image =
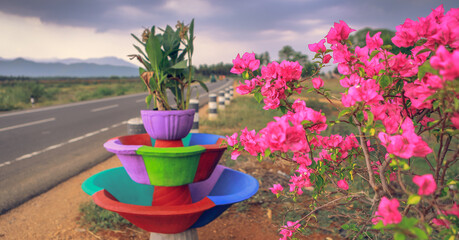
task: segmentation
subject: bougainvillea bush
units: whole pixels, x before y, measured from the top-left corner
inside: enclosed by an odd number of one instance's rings
[[[232,73],[241,74],[245,81],[236,88],[239,94],[253,94],[266,110],[275,109],[282,111],[284,115],[276,118],[259,131],[245,129],[226,137],[234,160],[243,152],[257,157],[260,161],[267,158],[292,162],[296,167],[288,183],[276,183],[270,190],[278,197],[296,199],[308,187],[313,187],[312,205],[297,210],[303,217],[286,223],[280,229],[281,239],[294,238],[295,233],[299,232],[317,219],[315,215],[318,210],[345,204],[351,210],[341,216],[340,228],[345,231],[346,237],[357,239],[379,239],[387,237],[398,239],[453,239],[458,236],[459,222],[459,172],[458,168],[459,106],[459,8],[445,12],[441,5],[425,17],[421,17],[416,20],[407,19],[398,29],[392,43],[400,47],[412,47],[411,55],[390,53],[390,45],[384,45],[379,32],[371,37],[368,33],[365,47],[352,46],[348,38],[353,30],[343,21],[334,24],[323,40],[308,45],[321,69],[333,60],[341,74],[340,83],[346,89],[337,103],[326,88],[326,84],[317,74],[311,78],[301,78],[302,66],[297,62],[272,62],[260,68],[260,63],[252,52],[239,55],[233,60]],[[303,92],[321,95],[339,110],[339,116],[332,118],[308,107],[308,102],[293,97]],[[324,134],[326,129],[338,124],[355,129],[354,133],[344,136],[337,134]]]

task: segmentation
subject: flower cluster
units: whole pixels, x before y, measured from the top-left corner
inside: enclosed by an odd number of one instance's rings
[[[356,174],[367,182],[373,199],[367,201],[380,204],[370,219],[375,225],[375,229],[392,229],[397,234],[413,234],[422,239],[432,231],[427,227],[421,230],[421,220],[411,218],[410,224],[402,223],[409,209],[404,206],[409,205],[424,223],[450,227],[454,217],[459,216],[459,207],[456,202],[450,209],[440,204],[439,196],[448,196],[447,189],[453,194],[457,194],[457,180],[447,184],[446,173],[457,161],[458,150],[453,147],[452,139],[457,138],[459,125],[459,49],[459,9],[452,9],[445,14],[443,6],[439,6],[429,15],[416,21],[408,19],[398,27],[393,42],[398,47],[411,47],[411,54],[393,53],[384,44],[380,32],[373,35],[366,34],[366,47],[350,46],[348,39],[350,33],[354,31],[343,21],[334,24],[324,39],[308,45],[321,67],[333,60],[341,74],[340,85],[346,89],[341,95],[338,119],[332,122],[321,112],[308,107],[305,101],[291,99],[292,95],[303,91],[317,93],[332,102],[321,78],[315,75],[309,81],[301,78],[302,67],[299,63],[286,61],[269,63],[257,74],[259,66],[254,57],[248,53],[234,60],[235,65],[231,72],[242,74],[245,82],[237,87],[237,92],[243,95],[252,93],[259,102],[264,101],[264,110],[275,109],[283,110],[284,116],[277,117],[258,132],[245,129],[226,138],[234,159],[244,151],[262,160],[266,157],[286,160],[295,163],[295,169],[289,181],[287,190],[280,184],[276,184],[270,189],[274,195],[296,196],[301,195],[306,187],[314,187],[314,200],[322,193],[325,185],[331,183],[343,194],[353,191],[352,184]],[[330,124],[344,123],[357,129],[354,135],[323,134]],[[424,160],[432,173],[421,175],[411,168],[413,162],[412,157]],[[300,222],[288,222],[281,230],[282,239],[288,239],[300,226]],[[418,186],[416,194],[404,182],[404,176],[414,174],[413,183]],[[436,139],[439,144],[436,148],[428,146]],[[427,133],[434,135],[428,142],[425,138]],[[400,206],[406,208],[403,213],[399,211]],[[455,234],[453,227],[449,234]]]
[[[282,61],[280,64],[276,62],[269,63],[268,65],[261,68],[261,76],[256,77],[251,80],[245,80],[245,84],[240,85],[235,89],[239,94],[243,95],[251,93],[258,90],[264,98],[264,102],[265,104],[264,109],[275,109],[279,107],[281,103],[281,101],[287,99],[289,95],[288,91],[295,91],[299,93],[301,92],[301,88],[297,86],[297,82],[301,77],[302,67],[298,62]]]

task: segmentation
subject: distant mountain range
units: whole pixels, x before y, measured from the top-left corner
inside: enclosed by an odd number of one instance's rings
[[[84,60],[75,58],[61,59],[31,60],[22,58],[10,59],[4,59],[0,58],[0,75],[5,76],[47,77],[99,77],[124,76],[122,77],[138,76],[138,67],[124,60],[114,57],[106,57],[102,58],[93,58]]]

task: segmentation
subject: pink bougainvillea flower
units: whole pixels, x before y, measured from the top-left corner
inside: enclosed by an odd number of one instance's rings
[[[227,141],[229,146],[233,146],[237,144],[238,142],[238,133],[234,133],[233,135],[229,136],[226,135]]]
[[[393,57],[392,57],[388,60],[389,64],[389,65],[393,71],[401,75],[399,76],[406,77],[410,77],[416,75],[418,70],[416,66],[420,65],[418,63],[407,55],[402,53],[400,53]]]
[[[295,222],[287,221],[287,225],[282,226],[280,232],[280,233],[283,237],[278,240],[286,240],[291,237],[292,237],[294,232],[301,226],[298,221]]]
[[[325,43],[325,39],[320,40],[318,43],[311,44],[308,44],[308,47],[310,51],[317,53],[322,52],[322,53],[326,51],[326,48],[324,44]]]
[[[347,182],[343,179],[339,180],[337,183],[338,187],[344,190],[348,190],[349,188],[349,186]]]
[[[348,49],[347,45],[341,44],[336,44],[331,47],[333,51],[333,59],[334,59],[333,63],[346,63],[350,61],[351,61],[351,57],[352,55],[350,51]],[[343,72],[342,74],[344,74]]]
[[[430,61],[433,68],[438,69],[441,75],[443,75],[444,79],[447,80],[453,80],[458,77],[459,77],[459,50],[454,50],[451,54],[444,46],[440,46],[436,51],[436,55],[431,58]]]
[[[437,187],[437,186],[432,174],[425,174],[427,175],[418,176],[414,176],[413,178],[413,182],[417,185],[419,186],[418,193],[420,195],[430,195],[434,193]]]
[[[334,22],[334,27],[331,28],[326,37],[328,43],[331,44],[337,44],[342,42],[340,41],[346,40],[351,32],[356,31],[355,29],[351,29],[347,24],[347,23],[341,20],[340,21],[339,23]]]
[[[233,160],[237,160],[238,156],[242,153],[241,152],[237,150],[233,150],[231,154],[231,159]]]
[[[277,79],[278,74],[279,70],[279,63],[275,62],[268,63],[267,66],[263,66],[261,69],[262,76],[260,77],[268,81],[269,81],[273,79]]]
[[[392,41],[396,46],[401,47],[409,47],[413,45],[419,38],[416,29],[418,25],[418,22],[412,20],[407,18],[403,24],[398,26],[396,26],[396,33],[394,37],[393,36]]]
[[[240,139],[240,143],[248,153],[253,156],[257,156],[259,152],[260,153],[264,153],[265,149],[265,145],[262,142],[260,138],[257,134],[255,130],[248,131],[247,127],[241,131]]]
[[[440,76],[432,74],[433,73],[426,73],[423,79],[422,78],[422,82],[430,88],[434,90],[438,89],[443,88],[443,83],[444,85],[445,80],[440,77]]]
[[[436,218],[432,220],[432,223],[438,226],[445,226],[446,228],[450,228],[450,223],[449,221],[445,219],[440,219]]]
[[[454,128],[459,129],[459,112],[455,112],[451,118],[451,120],[453,127],[456,127]]]
[[[241,59],[239,53],[236,57],[232,62],[233,62],[233,66],[230,72],[236,74],[241,74],[247,70],[249,70],[254,71],[258,69],[260,64],[260,61],[255,58],[255,53],[251,53],[245,52]]]
[[[384,225],[393,224],[401,223],[402,217],[398,209],[399,205],[399,201],[396,199],[389,200],[388,198],[384,197],[383,196],[379,204],[378,209],[375,213],[375,218],[372,219],[373,224],[377,224],[381,219]]]
[[[412,107],[418,109],[431,108],[432,99],[427,100],[429,97],[435,93],[435,90],[431,89],[429,86],[418,80],[417,80],[413,83],[409,83],[404,86],[405,94],[411,101],[412,103]]]
[[[366,42],[367,46],[370,50],[379,49],[383,44],[383,40],[380,38],[381,32],[376,33],[373,37],[370,37],[370,32],[367,32],[366,38]]]
[[[362,79],[358,74],[353,74],[349,77],[345,77],[342,79],[340,81],[341,86],[348,88],[359,84],[363,81],[363,77]]]
[[[424,157],[428,154],[432,152],[432,150],[422,138],[415,133],[413,123],[411,119],[407,118],[403,122],[401,126],[403,133],[402,135],[397,135],[391,136],[386,133],[382,132],[378,133],[378,137],[389,153],[393,154],[402,158],[406,158],[407,159],[414,156],[417,157]]]
[[[253,87],[253,82],[249,80],[245,80],[245,84],[240,84],[240,85],[236,87],[236,92],[242,95],[245,95],[251,93],[251,92],[255,87],[254,85]]]
[[[446,215],[454,215],[459,218],[459,205],[458,203],[454,203],[456,204],[453,204],[452,208],[448,210],[445,210]]]
[[[369,48],[367,47],[362,47],[356,46],[355,49],[355,56],[359,58],[357,59],[363,62],[366,62],[369,58]]]
[[[326,54],[328,55],[324,55],[323,60],[323,64],[325,64],[329,63],[332,57],[330,54]]]
[[[345,107],[353,106],[356,102],[364,101],[369,104],[375,104],[384,99],[381,95],[379,83],[377,85],[376,80],[370,79],[368,80],[364,80],[358,85],[353,86],[349,88],[348,94],[346,95],[342,93],[342,102]]]
[[[301,77],[302,69],[303,67],[297,62],[285,61],[285,60],[280,63],[278,73],[278,78],[282,79],[285,82],[287,82],[300,79]]]
[[[323,87],[324,83],[322,79],[319,77],[314,78],[312,79],[312,83],[314,88],[318,89],[322,87]]]
[[[274,184],[272,188],[268,188],[272,191],[272,193],[277,195],[278,194],[283,191],[283,187],[279,184]]]

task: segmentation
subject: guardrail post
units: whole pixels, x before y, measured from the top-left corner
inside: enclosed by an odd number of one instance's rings
[[[225,103],[224,103],[226,106],[230,104],[230,90],[228,86],[226,89],[225,87],[225,93],[224,95],[225,99]]]
[[[225,108],[225,91],[221,90],[223,91],[219,91],[218,96],[218,109],[220,110],[224,110]]]
[[[234,89],[233,86],[228,87],[230,88],[230,99],[231,101],[234,97],[233,98],[234,93]]]
[[[199,133],[199,100],[197,99],[190,99],[190,109],[194,109],[195,111],[193,123],[192,128],[190,132],[193,133]]]
[[[142,119],[139,117],[135,118],[133,118],[128,120],[127,125],[127,129],[128,135],[142,134],[147,132],[146,131],[144,127]]]
[[[209,120],[216,120],[217,118],[217,95],[213,93],[211,94],[209,94],[209,101],[208,106],[209,110],[208,117]]]

